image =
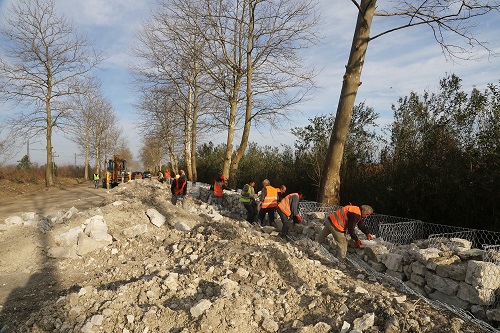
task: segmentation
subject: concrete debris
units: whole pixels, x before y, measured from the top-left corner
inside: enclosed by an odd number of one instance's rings
[[[41,265],[32,268],[32,277],[37,283],[28,283],[26,289],[17,290],[0,308],[0,331],[5,332],[283,332],[316,333],[341,332],[449,332],[451,319],[456,332],[482,332],[472,323],[463,321],[451,312],[433,308],[429,305],[413,295],[406,295],[379,279],[362,274],[348,262],[336,260],[331,245],[320,246],[312,240],[321,227],[324,214],[316,213],[309,215],[304,224],[290,231],[292,238],[285,240],[278,236],[279,228],[252,226],[244,220],[244,208],[239,203],[239,193],[226,191],[222,211],[218,212],[205,203],[208,185],[189,183],[190,192],[184,208],[171,205],[169,186],[152,180],[145,179],[107,191],[109,196],[99,207],[80,212],[71,209],[60,216],[64,223],[47,223],[51,227],[40,233],[39,255],[48,256]],[[436,261],[432,272],[427,266],[428,260],[441,256],[439,251],[408,251],[394,255],[384,252],[385,244],[378,238],[361,250],[349,249],[379,269],[398,273],[428,294],[440,293],[439,298],[453,298],[469,305],[475,302],[488,304],[493,296],[483,291],[500,287],[488,279],[491,269],[487,263],[471,261],[465,266],[454,261],[445,265],[457,267],[450,269],[439,268],[446,264]],[[27,232],[40,232],[26,221],[47,222],[46,218],[31,214],[7,218],[2,228],[26,228]],[[499,313],[478,305],[474,309],[492,320],[499,320]],[[453,239],[453,247],[461,251],[469,245]]]

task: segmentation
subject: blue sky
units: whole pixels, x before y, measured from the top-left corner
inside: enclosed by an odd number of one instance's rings
[[[411,92],[437,91],[439,80],[448,74],[455,73],[461,78],[464,89],[468,93],[473,85],[482,90],[489,83],[499,83],[500,58],[484,58],[478,61],[447,62],[439,46],[434,40],[430,29],[412,28],[389,34],[370,43],[361,79],[363,83],[358,92],[357,103],[363,101],[380,115],[380,126],[392,122],[391,104],[396,103],[398,98],[407,95]],[[134,128],[134,121],[137,117],[133,105],[137,98],[128,69],[128,64],[133,61],[127,53],[130,47],[135,41],[134,33],[150,15],[150,6],[155,4],[156,0],[55,0],[58,11],[72,21],[79,32],[85,34],[107,53],[108,59],[101,64],[100,76],[104,93],[111,101],[133,151],[139,151],[141,136]],[[307,102],[300,106],[301,113],[288,124],[284,124],[284,130],[274,135],[254,130],[249,139],[261,145],[277,146],[281,144],[293,145],[295,138],[290,132],[289,128],[307,125],[307,119],[319,115],[335,112],[341,88],[342,77],[349,52],[356,19],[356,10],[350,0],[320,0],[319,4],[324,22],[321,30],[324,37],[322,44],[306,54],[306,62],[321,70],[316,81],[318,88]],[[490,41],[489,47],[500,54],[499,13],[482,19],[476,30],[478,39]],[[74,144],[60,135],[55,135],[54,150],[58,156],[55,161],[60,165],[82,163],[83,159],[78,153]],[[33,162],[45,164],[44,137],[30,145],[30,156]],[[371,32],[383,31],[387,26],[387,20],[375,18]],[[12,164],[26,154],[26,146],[20,146],[18,155],[11,159]],[[9,4],[16,0],[0,0],[0,13],[4,13]],[[225,141],[225,134],[214,134],[211,141],[220,142]],[[5,110],[6,106],[0,105],[0,119]],[[477,49],[477,55],[485,54],[483,50]]]

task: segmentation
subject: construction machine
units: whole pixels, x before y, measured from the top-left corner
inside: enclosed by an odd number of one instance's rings
[[[108,160],[106,169],[106,177],[103,178],[103,187],[108,188],[112,188],[116,186],[120,183],[124,183],[129,180],[130,176],[126,171],[126,161],[122,159],[117,155],[114,155],[113,158]]]

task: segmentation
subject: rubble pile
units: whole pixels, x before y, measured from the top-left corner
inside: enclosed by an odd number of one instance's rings
[[[18,263],[10,269],[30,271],[33,280],[23,288],[14,291],[0,307],[0,332],[285,332],[387,332],[483,332],[482,328],[463,320],[451,312],[434,308],[414,296],[401,293],[383,280],[370,276],[346,263],[330,260],[310,237],[319,226],[295,228],[296,240],[282,240],[274,228],[252,226],[242,219],[229,217],[199,199],[199,187],[188,197],[185,208],[171,205],[168,185],[150,180],[136,180],[109,190],[107,199],[96,207],[83,211],[70,210],[49,216],[41,216],[25,213],[12,217],[1,226],[0,241],[16,228],[23,228],[26,233],[36,233],[40,241],[29,250],[44,258],[42,262]],[[4,262],[0,261],[0,270],[4,270]]]

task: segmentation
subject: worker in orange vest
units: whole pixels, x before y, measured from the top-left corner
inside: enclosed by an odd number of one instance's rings
[[[165,182],[166,180],[167,184],[171,185],[172,181],[172,177],[170,171],[171,170],[166,170],[164,174]]]
[[[366,236],[369,241],[372,237],[364,223],[364,219],[371,215],[373,212],[373,208],[368,205],[355,206],[351,205],[347,205],[335,211],[330,215],[327,218],[323,229],[316,239],[317,243],[322,243],[331,232],[336,242],[338,250],[337,255],[339,259],[343,259],[346,257],[347,249],[347,244],[346,233],[348,233],[358,249],[362,244],[355,232],[356,225]]]
[[[221,176],[211,185],[210,190],[214,192],[212,192],[212,198],[209,198],[210,204],[214,199],[216,202],[216,204],[219,211],[223,209],[222,208],[223,190],[227,190],[234,191],[226,185],[225,185],[223,176]]]
[[[281,190],[270,185],[270,181],[266,178],[262,183],[263,187],[260,194],[259,211],[258,216],[261,226],[263,226],[266,214],[268,213],[269,225],[276,227],[275,222],[275,214],[276,208],[278,204],[278,194]]]
[[[179,176],[181,175],[176,175],[172,182],[171,187],[172,197],[171,201],[174,206],[175,206],[178,200],[182,200],[182,206],[184,209],[185,205],[185,197],[187,193],[187,180],[182,177]]]
[[[280,236],[285,239],[287,235],[290,228],[290,220],[291,218],[294,224],[302,222],[302,217],[299,210],[299,202],[304,199],[303,193],[300,192],[296,193],[292,193],[283,198],[279,203],[277,207],[277,212],[283,224]]]

